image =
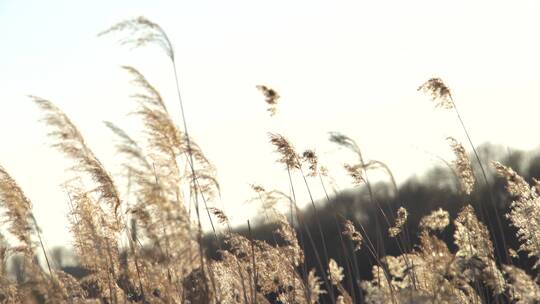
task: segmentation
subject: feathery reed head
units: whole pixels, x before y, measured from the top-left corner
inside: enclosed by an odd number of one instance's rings
[[[363,242],[363,238],[361,234],[357,231],[353,223],[349,220],[345,220],[343,224],[344,231],[343,229],[342,234],[346,236],[353,242],[354,246],[354,251],[356,251],[360,250]]]
[[[540,224],[535,219],[540,218],[540,197],[536,192],[535,187],[531,187],[525,180],[512,169],[497,162],[491,162],[498,174],[506,179],[507,185],[506,190],[516,199],[511,203],[510,210],[505,216],[511,221],[513,226],[517,228],[517,237],[522,242],[518,250],[528,252],[529,257],[535,257],[537,260],[533,266],[536,270],[540,265],[540,247],[536,240],[540,240]]]
[[[191,183],[191,192],[203,192],[208,201],[220,195],[220,187],[216,177],[216,172],[215,168],[206,157],[194,139],[190,137],[188,142],[187,135],[180,130],[171,118],[163,98],[158,91],[137,69],[127,66],[123,66],[126,71],[133,76],[133,84],[142,90],[132,96],[139,104],[138,110],[134,113],[142,119],[147,137],[148,147],[151,151],[152,162],[156,164],[156,173],[167,185],[166,189],[174,189],[180,183],[182,178],[191,180],[196,177],[197,183]],[[181,155],[192,155],[194,163],[188,165],[194,167],[195,177],[192,172],[186,176],[182,175],[177,157]],[[175,192],[173,196],[180,197]]]
[[[359,149],[358,146],[354,140],[347,136],[341,133],[337,132],[330,132],[329,135],[330,135],[329,140],[334,143],[338,145],[349,149],[356,153],[359,153]]]
[[[420,228],[424,229],[428,229],[434,231],[439,230],[437,231],[442,231],[448,226],[450,222],[449,217],[449,213],[445,210],[440,208],[430,213],[432,214],[423,217],[420,222]]]
[[[298,169],[301,165],[299,161],[299,157],[296,152],[292,144],[283,136],[279,134],[269,133],[270,143],[275,146],[276,152],[282,157],[277,161],[284,164],[290,169]]]
[[[420,86],[418,90],[431,95],[431,99],[436,103],[436,107],[441,107],[445,109],[452,109],[454,106],[450,89],[446,86],[442,79],[438,78],[431,78]]]
[[[535,198],[536,196],[534,192],[526,181],[510,167],[505,166],[498,162],[492,161],[491,163],[494,168],[499,176],[505,179],[507,183],[506,188],[509,194],[513,196],[519,200],[524,200],[530,198]]]
[[[31,203],[17,183],[1,165],[0,167],[0,206],[3,206],[6,210],[4,215],[5,221],[10,224],[9,228],[9,232],[13,234],[21,243],[21,249],[25,252],[29,253],[33,255],[33,246],[31,238],[31,233],[35,228],[31,222],[32,216]]]
[[[471,163],[468,157],[465,149],[462,144],[458,142],[455,138],[451,137],[447,137],[447,140],[454,153],[456,157],[453,163],[458,174],[463,191],[468,195],[470,195],[474,188],[475,178]]]
[[[389,228],[389,234],[391,237],[395,237],[400,234],[404,225],[406,224],[408,216],[408,213],[406,209],[402,207],[400,207],[397,212],[397,217],[394,226]]]
[[[217,218],[219,223],[225,225],[229,226],[229,220],[228,218],[223,211],[217,208],[213,207],[208,207],[207,210],[213,215]]]
[[[174,58],[174,52],[170,41],[164,30],[157,24],[141,16],[140,17],[120,22],[106,30],[97,34],[101,36],[117,32],[128,32],[128,34],[125,38],[121,38],[118,42],[122,45],[132,45],[133,49],[150,44],[155,44],[162,48],[172,61]]]
[[[312,303],[317,303],[319,298],[319,295],[324,294],[327,292],[321,288],[321,286],[322,282],[319,277],[316,276],[315,271],[314,269],[313,269],[309,271],[307,281],[308,289],[310,292],[310,298]]]
[[[340,284],[344,277],[343,270],[344,269],[337,264],[337,263],[334,259],[330,259],[328,265],[328,275],[332,284],[336,285]]]
[[[77,128],[71,121],[68,116],[57,107],[50,101],[42,98],[30,96],[32,99],[44,113],[44,122],[53,129],[47,134],[55,140],[53,147],[57,148],[76,163],[72,169],[78,172],[84,172],[89,175],[98,186],[95,190],[101,198],[113,208],[115,215],[118,215],[118,209],[121,203],[119,194],[112,178],[98,159],[86,144],[83,137]]]
[[[313,177],[317,176],[318,172],[318,158],[314,150],[306,150],[302,153],[301,158],[301,160],[307,164],[309,170],[307,175]]]
[[[267,110],[270,114],[270,116],[274,116],[277,112],[277,106],[278,100],[280,97],[278,93],[275,90],[264,85],[257,85],[256,88],[263,93],[266,102],[268,106]]]
[[[256,184],[250,184],[251,189],[255,192],[258,193],[262,193],[266,192],[266,190],[262,185]]]
[[[344,164],[344,168],[352,179],[353,183],[355,186],[359,186],[365,183],[365,181],[363,177],[363,169],[361,165],[356,165]]]
[[[467,277],[476,268],[480,273],[480,278],[492,289],[495,294],[501,294],[505,289],[505,281],[501,272],[495,263],[494,256],[494,250],[487,227],[479,221],[475,214],[473,207],[467,204],[460,212],[454,222],[456,229],[454,235],[455,244],[458,246],[458,250],[455,254],[458,266]]]

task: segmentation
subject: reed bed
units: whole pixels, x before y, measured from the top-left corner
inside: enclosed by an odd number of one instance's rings
[[[32,204],[17,183],[4,168],[0,166],[0,199],[7,233],[17,239],[17,246],[9,246],[2,236],[0,244],[0,303],[187,303],[196,304],[221,303],[256,304],[273,303],[302,304],[327,303],[540,303],[537,269],[540,262],[540,182],[531,185],[509,167],[493,161],[492,168],[506,183],[507,191],[512,202],[504,216],[516,230],[520,245],[517,251],[508,247],[506,241],[494,243],[492,235],[501,229],[504,217],[485,212],[492,204],[476,201],[472,196],[478,180],[465,147],[454,138],[447,138],[456,159],[450,166],[457,179],[464,206],[453,219],[446,210],[438,209],[422,216],[417,229],[419,242],[412,245],[408,209],[381,204],[374,194],[368,172],[379,169],[387,175],[398,198],[400,193],[391,171],[382,161],[364,159],[359,144],[343,134],[332,133],[329,140],[357,154],[358,162],[343,165],[356,187],[367,188],[370,203],[376,210],[376,232],[344,214],[334,214],[331,222],[341,233],[337,235],[324,234],[312,189],[321,186],[330,202],[323,180],[330,177],[312,149],[298,153],[291,142],[282,134],[269,133],[269,143],[273,146],[284,177],[289,181],[291,194],[257,185],[252,186],[258,202],[263,208],[265,221],[273,223],[272,241],[253,239],[251,223],[248,235],[239,234],[232,229],[226,211],[209,204],[219,199],[220,190],[214,167],[195,140],[190,137],[179,84],[173,45],[166,33],[159,25],[141,17],[116,24],[98,36],[115,35],[122,44],[136,48],[151,44],[159,46],[170,60],[178,95],[175,101],[165,101],[156,88],[134,67],[122,67],[132,77],[134,113],[144,127],[144,140],[136,142],[130,134],[111,122],[105,124],[118,139],[116,146],[129,188],[129,197],[122,197],[117,187],[119,177],[112,176],[96,156],[70,118],[50,100],[34,96],[29,97],[42,112],[52,146],[73,162],[70,173],[63,186],[70,204],[70,227],[78,260],[87,275],[77,278],[51,265],[48,250],[41,237],[41,230],[32,213]],[[441,79],[433,78],[420,86],[419,91],[427,93],[440,109],[454,110],[466,134],[485,183],[489,183],[483,163],[472,142],[449,89]],[[299,208],[295,193],[299,187],[306,188],[311,204],[307,207],[315,218],[315,230],[308,229],[304,211]],[[258,85],[270,116],[276,115],[279,108],[279,93],[265,85]],[[343,266],[329,255],[326,240],[339,237]],[[24,276],[13,279],[8,270],[8,258],[21,257]],[[203,240],[205,233],[211,235],[218,247],[218,257],[211,257]],[[536,261],[531,269],[517,268],[518,251]],[[388,255],[384,240],[391,237],[400,252],[396,255]],[[451,246],[441,238],[441,232],[451,226],[454,232]],[[360,277],[358,267],[362,264],[372,267],[371,276]],[[179,102],[181,113],[169,113],[167,102]],[[314,254],[315,266],[308,265],[305,254],[308,248]],[[208,217],[212,229],[203,231],[202,216]],[[302,177],[304,184],[295,184],[292,177],[296,174]],[[284,213],[275,206],[280,202],[289,209]],[[46,267],[39,263],[39,255],[44,258]],[[369,258],[361,258],[360,252],[365,252]]]

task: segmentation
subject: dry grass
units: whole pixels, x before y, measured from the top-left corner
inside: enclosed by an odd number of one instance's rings
[[[138,91],[132,96],[137,105],[135,112],[145,129],[143,142],[137,142],[126,132],[110,122],[105,123],[118,138],[117,147],[130,189],[129,198],[121,198],[114,179],[86,143],[82,134],[66,115],[50,101],[37,97],[31,97],[43,113],[43,120],[48,127],[53,146],[73,161],[72,175],[66,179],[65,188],[70,200],[70,226],[78,259],[89,274],[79,279],[50,267],[46,247],[41,241],[40,230],[32,214],[32,205],[14,179],[0,166],[0,203],[3,208],[7,232],[18,239],[19,245],[11,248],[2,238],[0,244],[0,303],[237,303],[241,304],[288,303],[310,304],[317,303],[540,303],[540,287],[530,274],[537,270],[522,269],[497,257],[486,222],[478,218],[473,207],[466,205],[453,220],[445,209],[435,210],[420,221],[419,234],[420,243],[413,247],[407,230],[408,210],[385,210],[372,196],[368,170],[382,169],[390,176],[397,197],[399,192],[390,170],[381,161],[365,161],[358,145],[349,137],[336,133],[331,135],[332,141],[355,152],[359,158],[359,163],[344,165],[357,187],[368,187],[371,202],[385,222],[377,222],[377,233],[374,240],[362,225],[337,216],[332,219],[342,232],[339,236],[347,265],[340,265],[328,255],[324,240],[332,236],[324,235],[313,199],[312,205],[323,246],[316,247],[301,211],[297,207],[291,173],[300,173],[311,196],[308,178],[319,178],[324,191],[323,175],[327,174],[312,149],[299,154],[283,135],[270,133],[270,139],[288,176],[293,193],[292,198],[277,190],[268,191],[261,186],[253,185],[258,201],[263,207],[265,219],[276,224],[272,244],[251,238],[240,235],[232,232],[226,212],[206,204],[219,196],[219,185],[215,177],[215,169],[188,132],[185,115],[182,111],[183,128],[179,128],[159,92],[134,67],[123,67],[131,76]],[[495,162],[493,167],[506,180],[509,194],[515,199],[506,215],[516,230],[521,243],[519,250],[540,262],[540,201],[538,184],[531,186],[513,170]],[[142,17],[117,24],[99,35],[128,31],[132,34],[122,38],[120,43],[140,47],[149,44],[158,45],[171,60],[176,75],[174,49],[164,30],[158,25]],[[473,192],[476,179],[464,147],[451,137],[450,145],[456,155],[455,168],[465,200]],[[441,108],[456,109],[450,90],[440,79],[430,79],[418,89],[427,92]],[[199,204],[203,204],[212,225],[214,237],[219,244],[219,259],[208,258],[202,241],[201,210]],[[10,277],[6,265],[8,256],[23,256],[24,276],[15,281]],[[271,116],[276,113],[279,93],[261,84],[257,88],[262,92]],[[382,239],[383,234],[390,235],[401,250],[398,256],[387,255]],[[354,273],[358,279],[358,263],[370,263],[373,275],[359,280],[346,275]],[[308,245],[314,251],[317,263],[316,269],[308,269],[304,252]],[[452,251],[440,235],[449,225],[454,228]],[[40,267],[34,238],[38,239],[49,268]],[[289,214],[281,214],[275,207],[281,200],[290,207]],[[359,251],[367,251],[371,260],[357,260]],[[214,222],[226,228],[215,229]],[[509,247],[505,251],[517,256]],[[195,216],[189,209],[195,205]],[[178,100],[182,106],[179,90]]]

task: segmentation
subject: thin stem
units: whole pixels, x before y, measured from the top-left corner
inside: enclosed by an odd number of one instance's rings
[[[42,240],[40,229],[35,218],[33,214],[31,214],[32,221],[33,221],[36,228],[36,230],[40,246],[44,255],[49,272],[52,278],[54,278],[54,274],[53,274],[51,266],[49,261],[48,256],[46,252],[44,244]]]
[[[481,170],[482,175],[485,183],[488,189],[490,204],[493,208],[495,213],[496,221],[498,230],[501,237],[505,260],[505,264],[513,264],[509,256],[508,256],[506,240],[502,226],[497,206],[496,207],[495,202],[490,184],[488,180],[487,175],[478,153],[466,128],[463,120],[458,110],[457,106],[452,97],[450,97],[455,112],[470,145]],[[501,260],[500,251],[497,240],[495,235],[492,232],[492,237],[495,245],[499,250],[496,250],[496,254],[500,261]],[[481,212],[482,217],[484,212]],[[479,208],[482,210],[485,208]],[[488,219],[489,222],[489,216]]]
[[[193,187],[195,190],[194,197],[195,201],[196,213],[198,225],[198,230],[197,237],[199,245],[199,252],[201,267],[202,275],[204,279],[204,287],[207,295],[209,291],[208,283],[206,278],[205,269],[205,264],[204,253],[202,247],[202,228],[200,214],[200,208],[198,198],[198,190],[195,179],[196,173],[195,173],[192,149],[189,135],[187,125],[182,99],[180,91],[178,75],[175,61],[173,56],[171,56],[172,65],[174,74],[177,93],[181,111],[181,115],[184,128],[184,132],[186,139],[187,146],[189,159],[191,166],[192,179]],[[171,51],[172,55],[175,53]],[[172,44],[171,47],[172,50]],[[215,291],[215,285],[214,288]]]
[[[289,166],[287,164],[287,170],[290,188],[292,196],[292,200],[290,201],[290,205],[291,225],[294,229],[293,214],[293,210],[296,211],[297,222],[298,226],[300,242],[301,242],[302,248],[305,248],[305,245],[298,212],[298,208],[296,206],[296,196],[294,187],[292,182],[292,178]],[[306,281],[308,276],[307,271],[307,262],[305,256],[304,257],[302,267],[304,279]],[[308,290],[306,290],[306,296],[309,302],[311,302],[311,292]],[[295,282],[294,278],[295,274],[293,270],[293,290],[295,289]],[[296,295],[293,291],[293,301],[295,300]],[[321,266],[321,270],[324,275],[324,271],[322,267],[319,260],[319,264]],[[317,255],[317,252],[315,246],[313,246],[313,249]],[[307,289],[309,289],[309,285],[306,285]],[[326,284],[328,289],[329,284]]]
[[[381,229],[378,216],[375,216],[375,222],[377,238],[376,244],[377,246],[376,251],[378,259],[385,254],[385,250],[384,243],[382,236]],[[369,179],[367,170],[364,169],[365,178],[366,184],[368,191],[370,199],[371,204],[377,204],[377,205],[381,212],[388,222],[388,220],[385,215],[378,201],[375,200],[372,188]],[[367,165],[365,164],[363,156],[359,147],[355,142],[354,144],[354,148],[359,157],[360,163],[363,169]]]
[[[248,226],[249,236],[249,240],[251,244],[251,248],[253,273],[253,296],[252,301],[253,299],[253,304],[257,304],[257,293],[258,275],[256,265],[255,249],[250,222],[249,219],[247,222]]]
[[[360,276],[358,272],[358,264],[356,260],[356,253],[353,247],[352,254],[353,264],[351,267],[351,259],[349,258],[339,223],[337,217],[335,213],[333,213],[333,217],[339,237],[340,242],[342,251],[347,264],[347,269],[349,273],[349,277],[351,292],[353,300],[353,303],[356,303],[356,289],[359,285],[359,280]],[[328,205],[330,202],[330,198],[327,191],[322,178],[320,172],[318,175],[320,183],[326,198]]]
[[[323,247],[324,261],[325,264],[328,264],[329,259],[328,256],[328,252],[324,234],[321,224],[317,209],[308,183],[305,175],[302,169],[300,167],[300,171],[304,181],[310,200],[318,227],[319,233],[322,243]]]

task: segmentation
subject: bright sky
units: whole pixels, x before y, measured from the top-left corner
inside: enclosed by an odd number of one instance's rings
[[[66,217],[67,200],[59,185],[64,179],[67,166],[58,152],[49,147],[38,113],[25,95],[36,95],[52,100],[67,113],[79,127],[90,145],[112,173],[116,174],[113,138],[101,121],[110,120],[130,131],[136,120],[126,116],[136,105],[128,97],[134,91],[120,65],[135,65],[160,90],[172,112],[179,115],[171,68],[165,55],[155,48],[132,50],[118,45],[113,38],[99,38],[95,35],[118,21],[142,15],[159,24],[166,30],[175,47],[183,97],[190,131],[216,166],[221,184],[225,212],[238,224],[255,215],[256,207],[243,204],[251,195],[248,184],[253,182],[287,191],[287,177],[268,144],[267,132],[278,132],[289,138],[299,150],[314,147],[336,176],[340,176],[342,163],[354,160],[352,156],[327,142],[328,131],[339,131],[355,139],[360,145],[367,158],[386,162],[400,181],[435,164],[425,150],[453,159],[444,137],[451,136],[465,140],[453,113],[435,109],[427,97],[417,92],[416,88],[430,77],[441,77],[452,89],[455,100],[476,144],[489,141],[523,149],[535,147],[540,94],[540,44],[538,40],[540,1],[281,1],[230,0],[226,1],[50,1],[2,0],[0,6],[0,162],[16,179],[33,202],[35,215],[42,227],[48,247],[70,243]],[[281,94],[278,116],[267,117],[263,96],[254,88],[258,84],[267,84]],[[301,202],[307,199],[298,180]],[[347,180],[337,179],[342,189],[348,187]],[[322,197],[321,189],[315,185],[316,197]]]

